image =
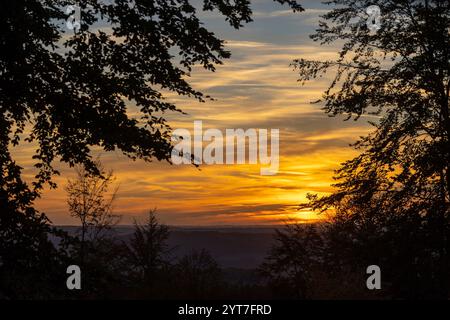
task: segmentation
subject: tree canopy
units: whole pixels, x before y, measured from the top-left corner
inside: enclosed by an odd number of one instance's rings
[[[366,19],[355,19],[373,2],[369,1],[336,0],[328,2],[334,8],[323,16],[323,20],[312,38],[322,44],[337,43],[342,44],[338,59],[326,61],[295,60],[302,81],[307,81],[330,71],[336,72],[330,85],[320,101],[326,113],[332,116],[341,115],[356,119],[368,115],[379,120],[371,122],[375,128],[372,133],[360,139],[355,146],[362,152],[357,157],[344,163],[337,173],[336,191],[332,195],[324,197],[310,196],[310,202],[304,206],[320,211],[332,210],[336,213],[333,228],[342,244],[364,262],[377,261],[385,266],[395,288],[414,295],[426,287],[434,294],[448,294],[448,275],[450,234],[450,120],[449,111],[450,75],[450,1],[426,0],[376,1],[382,13],[381,28],[376,33],[366,27]]]
[[[198,11],[214,11],[222,14],[233,28],[238,28],[251,21],[251,5],[249,0],[203,0],[198,10],[189,0],[103,0],[19,0],[0,2],[0,168],[0,291],[9,297],[28,297],[33,293],[46,291],[37,279],[42,279],[41,273],[61,257],[47,237],[51,230],[47,217],[33,208],[33,203],[46,183],[55,186],[51,178],[58,173],[53,166],[56,159],[71,165],[81,164],[89,173],[100,174],[91,155],[92,148],[99,147],[106,151],[118,150],[132,159],[155,160],[171,160],[170,128],[163,115],[168,112],[182,112],[174,104],[165,100],[163,92],[171,92],[203,101],[209,98],[191,86],[188,79],[195,65],[211,71],[230,56],[222,40],[204,26],[198,15]],[[22,179],[21,168],[13,158],[12,148],[25,141],[36,144],[36,151],[33,157],[37,173],[30,186]],[[71,5],[80,7],[80,28],[69,30],[66,24],[72,13],[65,10]],[[295,0],[275,0],[300,12],[302,8]],[[138,108],[137,116],[131,115],[130,106]]]
[[[164,99],[163,89],[203,101],[208,97],[192,87],[187,80],[193,67],[198,65],[213,72],[217,64],[230,57],[230,52],[225,49],[223,41],[207,30],[198,17],[198,10],[187,0],[127,1],[123,0],[107,1],[96,0],[74,1],[21,0],[1,3],[0,46],[1,83],[0,100],[3,133],[0,140],[17,145],[27,124],[33,125],[27,141],[36,141],[39,145],[35,158],[40,172],[34,186],[39,187],[55,173],[51,166],[55,157],[70,164],[80,163],[93,170],[95,166],[89,155],[93,146],[98,146],[107,151],[118,149],[131,158],[169,160],[171,147],[170,142],[170,128],[163,116],[165,112],[180,111],[176,106]],[[252,11],[248,0],[205,0],[202,7],[203,11],[219,11],[233,28],[239,28],[251,20]],[[81,11],[80,29],[71,30],[66,29],[66,21],[71,14],[65,11],[68,5],[78,5]],[[289,5],[295,12],[303,9],[293,0],[276,0]],[[139,108],[139,116],[133,117],[127,113],[130,103]]]

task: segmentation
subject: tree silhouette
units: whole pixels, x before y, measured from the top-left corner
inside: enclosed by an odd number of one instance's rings
[[[9,159],[8,149],[4,141],[0,141],[0,165],[2,173],[0,180],[0,296],[7,299],[39,299],[62,296],[62,289],[58,284],[63,282],[64,274],[68,259],[67,258],[66,245],[67,235],[59,230],[52,228],[47,217],[33,208],[32,204],[37,194],[28,188],[27,184],[20,177],[21,168]],[[61,247],[55,247],[49,239],[50,235],[60,240]],[[2,126],[2,131],[7,128]]]
[[[314,225],[295,224],[287,224],[284,230],[276,230],[276,243],[260,268],[263,276],[267,278],[277,295],[277,298],[294,299],[312,298],[314,278],[323,262],[323,257],[324,243],[318,226]]]
[[[141,225],[135,221],[135,227],[133,236],[127,246],[128,250],[128,255],[131,266],[138,272],[140,278],[144,281],[151,284],[155,279],[159,271],[168,265],[168,255],[170,252],[167,242],[170,233],[167,225],[160,224],[156,216],[156,210],[149,210],[148,219],[144,225]]]
[[[310,203],[305,205],[321,212],[329,210],[335,212],[334,223],[331,227],[332,238],[336,239],[337,261],[345,257],[351,258],[362,271],[362,265],[379,264],[393,295],[415,297],[447,297],[449,288],[450,208],[450,127],[449,104],[450,82],[450,2],[437,0],[412,1],[376,1],[382,13],[381,29],[376,32],[368,30],[365,19],[357,19],[372,2],[366,1],[334,0],[329,3],[337,7],[325,14],[319,28],[311,38],[323,44],[335,42],[343,43],[337,60],[315,61],[300,59],[295,61],[302,82],[321,76],[328,71],[336,71],[333,81],[320,100],[329,116],[344,115],[355,120],[366,115],[380,118],[373,125],[373,132],[359,140],[355,145],[361,152],[359,156],[344,163],[337,173],[336,193],[325,197],[310,196]]]
[[[79,165],[75,167],[76,175],[76,179],[68,181],[66,188],[70,215],[80,220],[81,226],[80,260],[82,265],[84,260],[86,240],[93,243],[100,241],[107,236],[112,227],[119,222],[120,216],[116,215],[112,212],[113,208],[113,201],[115,200],[117,192],[117,186],[113,191],[109,198],[107,198],[110,185],[114,180],[113,171],[106,172],[99,160],[95,164],[101,175],[96,175],[89,172]]]
[[[10,280],[13,268],[17,274],[22,263],[28,267],[53,252],[48,237],[50,230],[48,219],[33,208],[33,203],[47,182],[53,187],[52,176],[59,172],[52,166],[56,159],[71,165],[80,164],[90,173],[100,174],[91,155],[91,149],[95,146],[107,151],[118,150],[133,159],[156,160],[170,160],[170,129],[164,117],[165,112],[180,112],[175,105],[164,99],[163,91],[168,91],[202,101],[209,98],[191,86],[187,80],[195,65],[213,72],[218,64],[231,55],[224,47],[224,42],[204,27],[197,15],[197,11],[188,0],[165,1],[119,0],[112,1],[90,0],[73,1],[61,0],[18,0],[0,2],[0,166],[2,170],[0,180],[0,278]],[[203,0],[203,11],[219,11],[235,29],[252,20],[249,0]],[[38,172],[29,186],[21,179],[21,168],[16,164],[10,151],[24,140],[38,145],[33,158]],[[22,287],[31,291],[42,277],[40,271],[48,268],[27,268]],[[65,11],[69,5],[78,5],[81,10],[80,28],[72,31],[66,28],[66,22],[72,14]],[[275,0],[282,4],[288,4],[295,12],[303,9],[293,0]],[[130,107],[135,108],[137,116],[131,116]],[[6,295],[13,296],[15,291],[11,289]]]
[[[74,1],[21,0],[1,3],[1,16],[0,61],[2,68],[0,105],[5,129],[1,140],[19,143],[26,124],[32,124],[32,130],[25,140],[39,143],[35,157],[39,171],[34,184],[37,189],[56,172],[51,165],[56,157],[70,164],[81,163],[89,170],[96,171],[95,164],[90,155],[92,146],[98,146],[106,151],[119,150],[131,158],[169,160],[171,148],[170,139],[170,129],[163,116],[164,112],[179,111],[176,106],[164,99],[163,91],[169,91],[203,101],[207,98],[186,81],[195,65],[214,72],[215,66],[230,56],[222,41],[204,27],[197,16],[197,10],[187,0],[167,1],[160,0],[150,1],[106,1],[96,0]],[[233,28],[238,28],[251,20],[250,2],[245,1],[204,0],[203,11],[219,10]],[[72,31],[66,28],[66,21],[71,15],[65,12],[67,5],[79,5],[81,12],[80,28]],[[287,3],[295,12],[303,9],[293,0],[276,0],[281,3]],[[130,117],[128,101],[136,107],[138,116]]]
[[[220,292],[220,288],[222,283],[222,276],[220,268],[218,264],[208,251],[204,249],[200,251],[193,251],[181,258],[175,267],[175,273],[179,279],[178,283],[181,294],[184,294],[184,298],[193,299],[210,299],[217,296]]]
[[[95,260],[105,253],[102,249],[111,249],[114,245],[112,237],[112,227],[119,223],[121,217],[113,213],[113,203],[116,197],[118,187],[116,187],[108,197],[110,187],[114,180],[113,170],[106,172],[98,159],[95,164],[101,175],[97,175],[89,172],[80,165],[75,166],[76,178],[68,181],[66,188],[68,196],[67,203],[69,206],[69,212],[71,216],[80,220],[81,225],[80,230],[80,242],[77,254],[81,268],[85,271],[85,261],[87,256]],[[89,263],[99,265],[98,261],[94,261],[94,263]]]

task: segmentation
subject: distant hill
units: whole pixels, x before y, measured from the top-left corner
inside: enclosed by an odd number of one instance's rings
[[[169,245],[175,248],[173,252],[173,258],[178,258],[194,250],[198,250],[205,249],[210,252],[222,268],[229,268],[250,269],[257,268],[263,260],[274,243],[274,237],[275,229],[280,226],[273,226],[233,227],[229,226],[221,227],[193,227],[171,227],[171,234],[169,240]],[[128,241],[133,232],[133,226],[118,226],[114,228],[115,235],[119,240]],[[62,229],[70,233],[74,233],[78,227],[66,226],[62,227]]]

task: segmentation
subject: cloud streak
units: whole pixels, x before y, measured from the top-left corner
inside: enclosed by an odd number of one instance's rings
[[[277,176],[259,176],[260,165],[225,165],[203,166],[199,169],[192,166],[172,166],[166,163],[145,163],[141,161],[134,162],[116,152],[101,155],[105,166],[114,170],[120,185],[115,211],[125,216],[121,223],[131,223],[133,219],[144,217],[147,210],[157,207],[163,222],[175,225],[261,224],[280,223],[288,219],[309,221],[321,218],[314,213],[297,210],[299,204],[305,201],[307,193],[327,194],[332,191],[332,174],[339,164],[356,154],[348,145],[371,129],[363,120],[343,122],[343,118],[331,118],[324,114],[320,105],[314,105],[310,102],[320,97],[330,79],[325,78],[309,83],[302,88],[297,82],[298,76],[290,65],[294,58],[329,59],[336,56],[336,48],[323,48],[308,39],[310,27],[326,9],[314,5],[302,15],[282,10],[275,11],[265,2],[258,3],[254,23],[236,33],[224,24],[220,17],[206,15],[207,25],[227,41],[226,46],[232,51],[233,57],[213,73],[199,69],[193,70],[191,81],[196,88],[218,99],[204,104],[166,92],[167,99],[176,104],[189,115],[168,115],[172,127],[192,129],[193,120],[202,120],[205,128],[253,128],[280,129],[280,168]],[[73,224],[77,222],[68,216],[65,201],[64,186],[67,179],[73,176],[72,170],[60,164],[62,175],[56,179],[59,185],[59,189],[46,191],[37,204],[56,224]],[[34,147],[25,145],[16,151],[28,175],[32,173],[30,157]]]

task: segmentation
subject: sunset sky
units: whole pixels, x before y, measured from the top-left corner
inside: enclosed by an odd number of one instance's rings
[[[166,163],[145,163],[141,161],[133,162],[119,153],[101,153],[101,160],[106,168],[113,169],[119,184],[118,198],[115,204],[115,213],[123,215],[122,224],[130,224],[134,218],[142,219],[148,210],[156,207],[162,222],[174,225],[248,225],[277,224],[291,218],[297,220],[316,219],[318,215],[308,212],[299,212],[296,207],[304,201],[307,193],[325,194],[331,191],[333,170],[342,162],[356,154],[348,145],[370,129],[365,120],[343,122],[344,117],[330,118],[320,109],[320,105],[311,105],[311,101],[320,97],[330,78],[311,82],[302,87],[296,80],[298,76],[290,65],[293,59],[300,58],[323,59],[335,57],[337,48],[320,46],[308,37],[318,25],[319,16],[327,10],[316,1],[301,1],[307,12],[296,13],[270,0],[253,1],[254,21],[240,30],[234,30],[216,13],[201,14],[208,28],[227,41],[226,48],[232,52],[232,58],[228,60],[213,73],[195,69],[190,80],[194,87],[212,96],[218,100],[203,103],[169,94],[168,98],[189,115],[169,115],[170,123],[173,129],[181,128],[192,129],[194,120],[202,120],[204,128],[244,128],[280,129],[280,168],[278,174],[273,176],[260,176],[260,165],[223,165],[201,166],[199,170],[193,166],[172,166]],[[45,192],[36,206],[48,215],[54,224],[78,224],[68,213],[64,186],[68,178],[73,177],[73,170],[58,163],[57,168],[61,170],[61,176],[55,178],[59,189]],[[25,144],[16,150],[16,156],[26,173],[31,174],[32,156],[35,146]]]

